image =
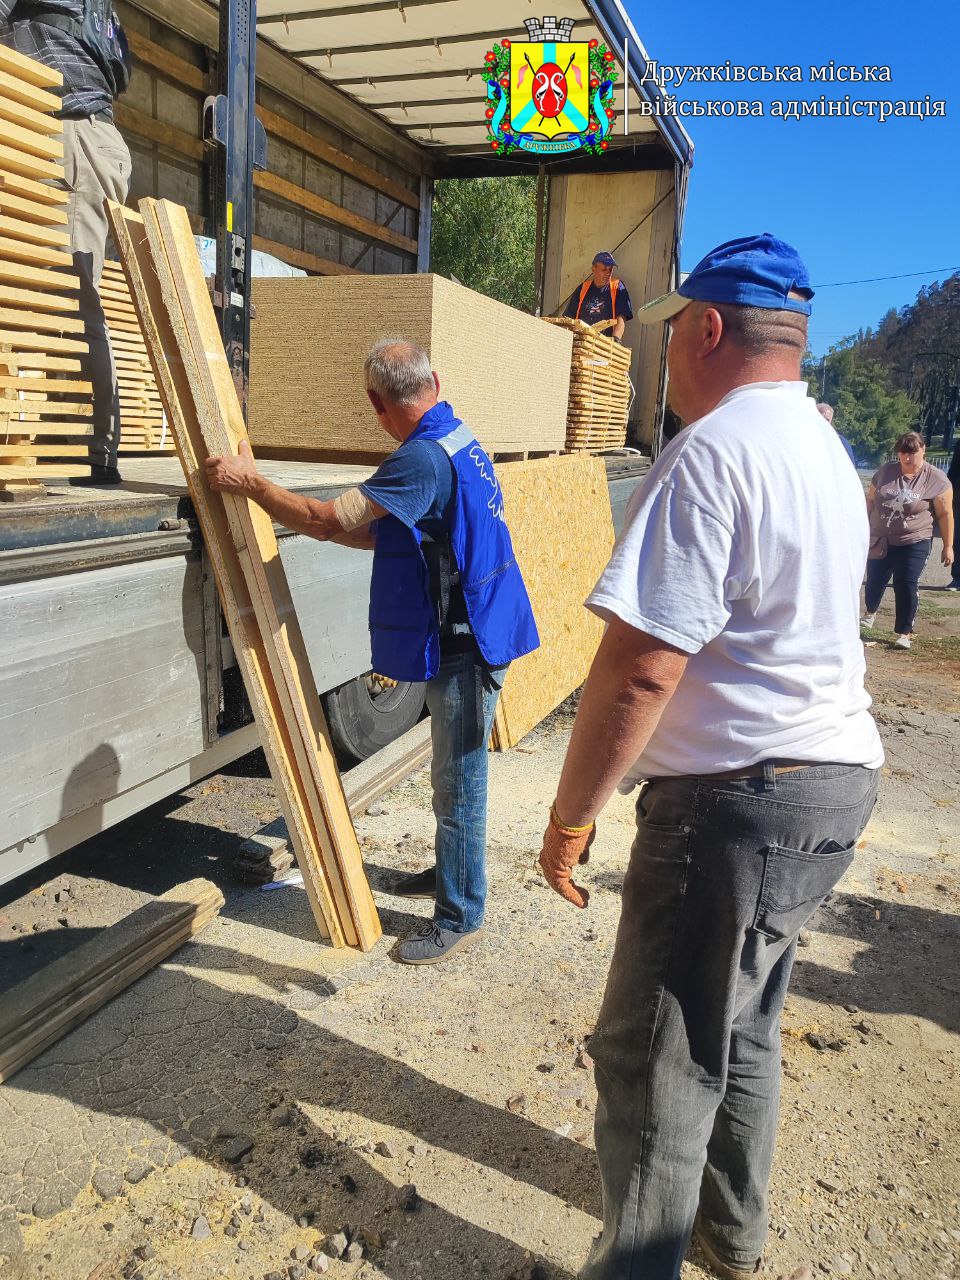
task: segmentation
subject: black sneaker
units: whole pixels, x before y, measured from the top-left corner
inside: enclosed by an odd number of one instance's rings
[[[110,466],[99,464],[91,464],[91,477],[75,477],[70,480],[71,486],[90,487],[100,487],[122,484],[122,477],[117,466]]]
[[[395,955],[400,962],[413,965],[425,965],[439,963],[455,953],[464,950],[474,942],[481,933],[480,929],[467,933],[455,932],[434,921],[430,921],[418,932],[401,941],[396,948]]]
[[[386,891],[395,896],[413,899],[434,899],[436,895],[436,868],[430,868],[422,872],[403,874],[394,881]]]

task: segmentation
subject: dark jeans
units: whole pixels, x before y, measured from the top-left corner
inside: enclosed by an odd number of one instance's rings
[[[437,871],[436,921],[455,932],[468,933],[482,927],[486,893],[485,855],[487,808],[488,745],[495,709],[506,668],[487,669],[473,651],[442,657],[437,675],[426,684],[426,703],[431,716],[433,805],[437,826],[435,847]]]
[[[880,770],[829,764],[737,782],[696,778],[662,779],[645,785],[637,805],[638,831],[624,883],[621,921],[596,1034],[590,1040],[598,1091],[596,1143],[603,1188],[604,1226],[581,1275],[584,1280],[677,1280],[698,1208],[705,1229],[730,1264],[750,1267],[761,1254],[768,1226],[767,1189],[775,1147],[780,1081],[780,1018],[800,930],[854,859],[854,846],[874,806]]]
[[[953,492],[954,538],[953,540],[954,562],[951,570],[952,576],[952,585],[960,585],[960,482],[954,482]]]
[[[865,590],[865,605],[867,613],[875,613],[879,607],[884,592],[892,577],[895,601],[895,630],[897,634],[908,635],[912,632],[919,604],[918,584],[932,546],[932,540],[928,539],[903,546],[890,546],[885,557],[868,560]]]

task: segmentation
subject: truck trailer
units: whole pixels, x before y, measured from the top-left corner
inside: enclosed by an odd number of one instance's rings
[[[129,202],[151,196],[179,201],[218,246],[214,298],[238,388],[246,390],[252,260],[257,249],[311,274],[406,273],[429,271],[431,210],[436,180],[532,174],[537,178],[536,296],[542,314],[555,314],[586,273],[596,248],[613,249],[636,304],[667,290],[677,281],[680,228],[693,145],[645,75],[647,55],[618,0],[578,0],[565,6],[576,39],[598,39],[613,52],[621,72],[617,126],[604,155],[495,156],[486,140],[481,65],[493,40],[526,37],[518,7],[498,0],[481,11],[461,0],[365,0],[357,4],[293,0],[232,1],[217,7],[202,0],[120,0],[118,7],[136,67],[129,92],[116,103],[116,118],[134,158]],[[52,487],[36,502],[0,504],[0,624],[7,638],[0,676],[0,882],[10,880],[255,749],[259,744],[219,607],[216,588],[176,457],[120,457],[125,484],[113,490]],[[422,720],[423,686],[380,683],[371,676],[367,613],[370,561],[368,554],[279,531],[280,549],[341,765],[371,759]],[[615,526],[646,461],[658,448],[665,387],[664,338],[629,322],[624,340],[633,350],[632,454],[606,459]],[[325,499],[362,480],[373,468],[320,462],[263,462],[265,473],[285,486]]]

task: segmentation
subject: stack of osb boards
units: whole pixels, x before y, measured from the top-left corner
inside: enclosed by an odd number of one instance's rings
[[[83,439],[92,435],[92,390],[89,382],[81,379],[81,357],[88,349],[79,312],[79,280],[75,274],[66,231],[68,195],[63,185],[61,122],[52,114],[60,108],[60,74],[13,50],[0,45],[0,497],[28,496],[31,491],[43,493],[43,478],[89,474],[89,466],[53,461],[58,458],[86,457],[89,449]]]
[[[175,453],[173,440],[168,430],[160,396],[139,322],[120,263],[108,260],[105,264],[100,289],[100,295],[110,334],[117,374],[121,423],[119,449],[123,453],[147,451],[166,454]]]
[[[251,327],[249,426],[252,443],[261,456],[334,458],[344,461],[377,461],[397,447],[379,426],[364,390],[363,364],[370,347],[380,339],[397,335],[420,343],[427,351],[440,380],[440,392],[491,455],[562,452],[565,443],[572,335],[434,274],[256,279],[252,287],[256,314]]]
[[[192,500],[214,572],[227,625],[312,908],[321,934],[336,944],[372,948],[381,931],[289,587],[269,514],[242,496],[210,489],[203,474],[207,457],[235,454],[248,437],[236,388],[223,346],[186,209],[168,201],[142,200],[139,213],[108,202],[114,238],[125,271]]]
[[[505,750],[521,740],[585,681],[605,625],[583,605],[608,561],[615,541],[605,466],[601,460],[581,454],[499,465],[496,472],[503,492],[505,515],[540,633],[540,648],[510,665],[496,712],[492,742],[494,750]]]
[[[629,375],[631,350],[581,320],[564,317],[547,317],[549,324],[571,331],[573,335],[573,350],[567,425],[566,446],[569,451],[597,452],[624,447],[626,439],[628,414],[632,393]]]

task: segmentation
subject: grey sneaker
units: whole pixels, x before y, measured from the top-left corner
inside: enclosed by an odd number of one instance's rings
[[[464,950],[478,938],[481,930],[464,933],[455,932],[434,921],[429,921],[418,932],[401,941],[396,948],[396,958],[403,963],[415,965],[438,964],[456,952]]]
[[[404,873],[394,880],[386,891],[395,896],[413,899],[432,899],[436,897],[436,867],[417,873]]]

